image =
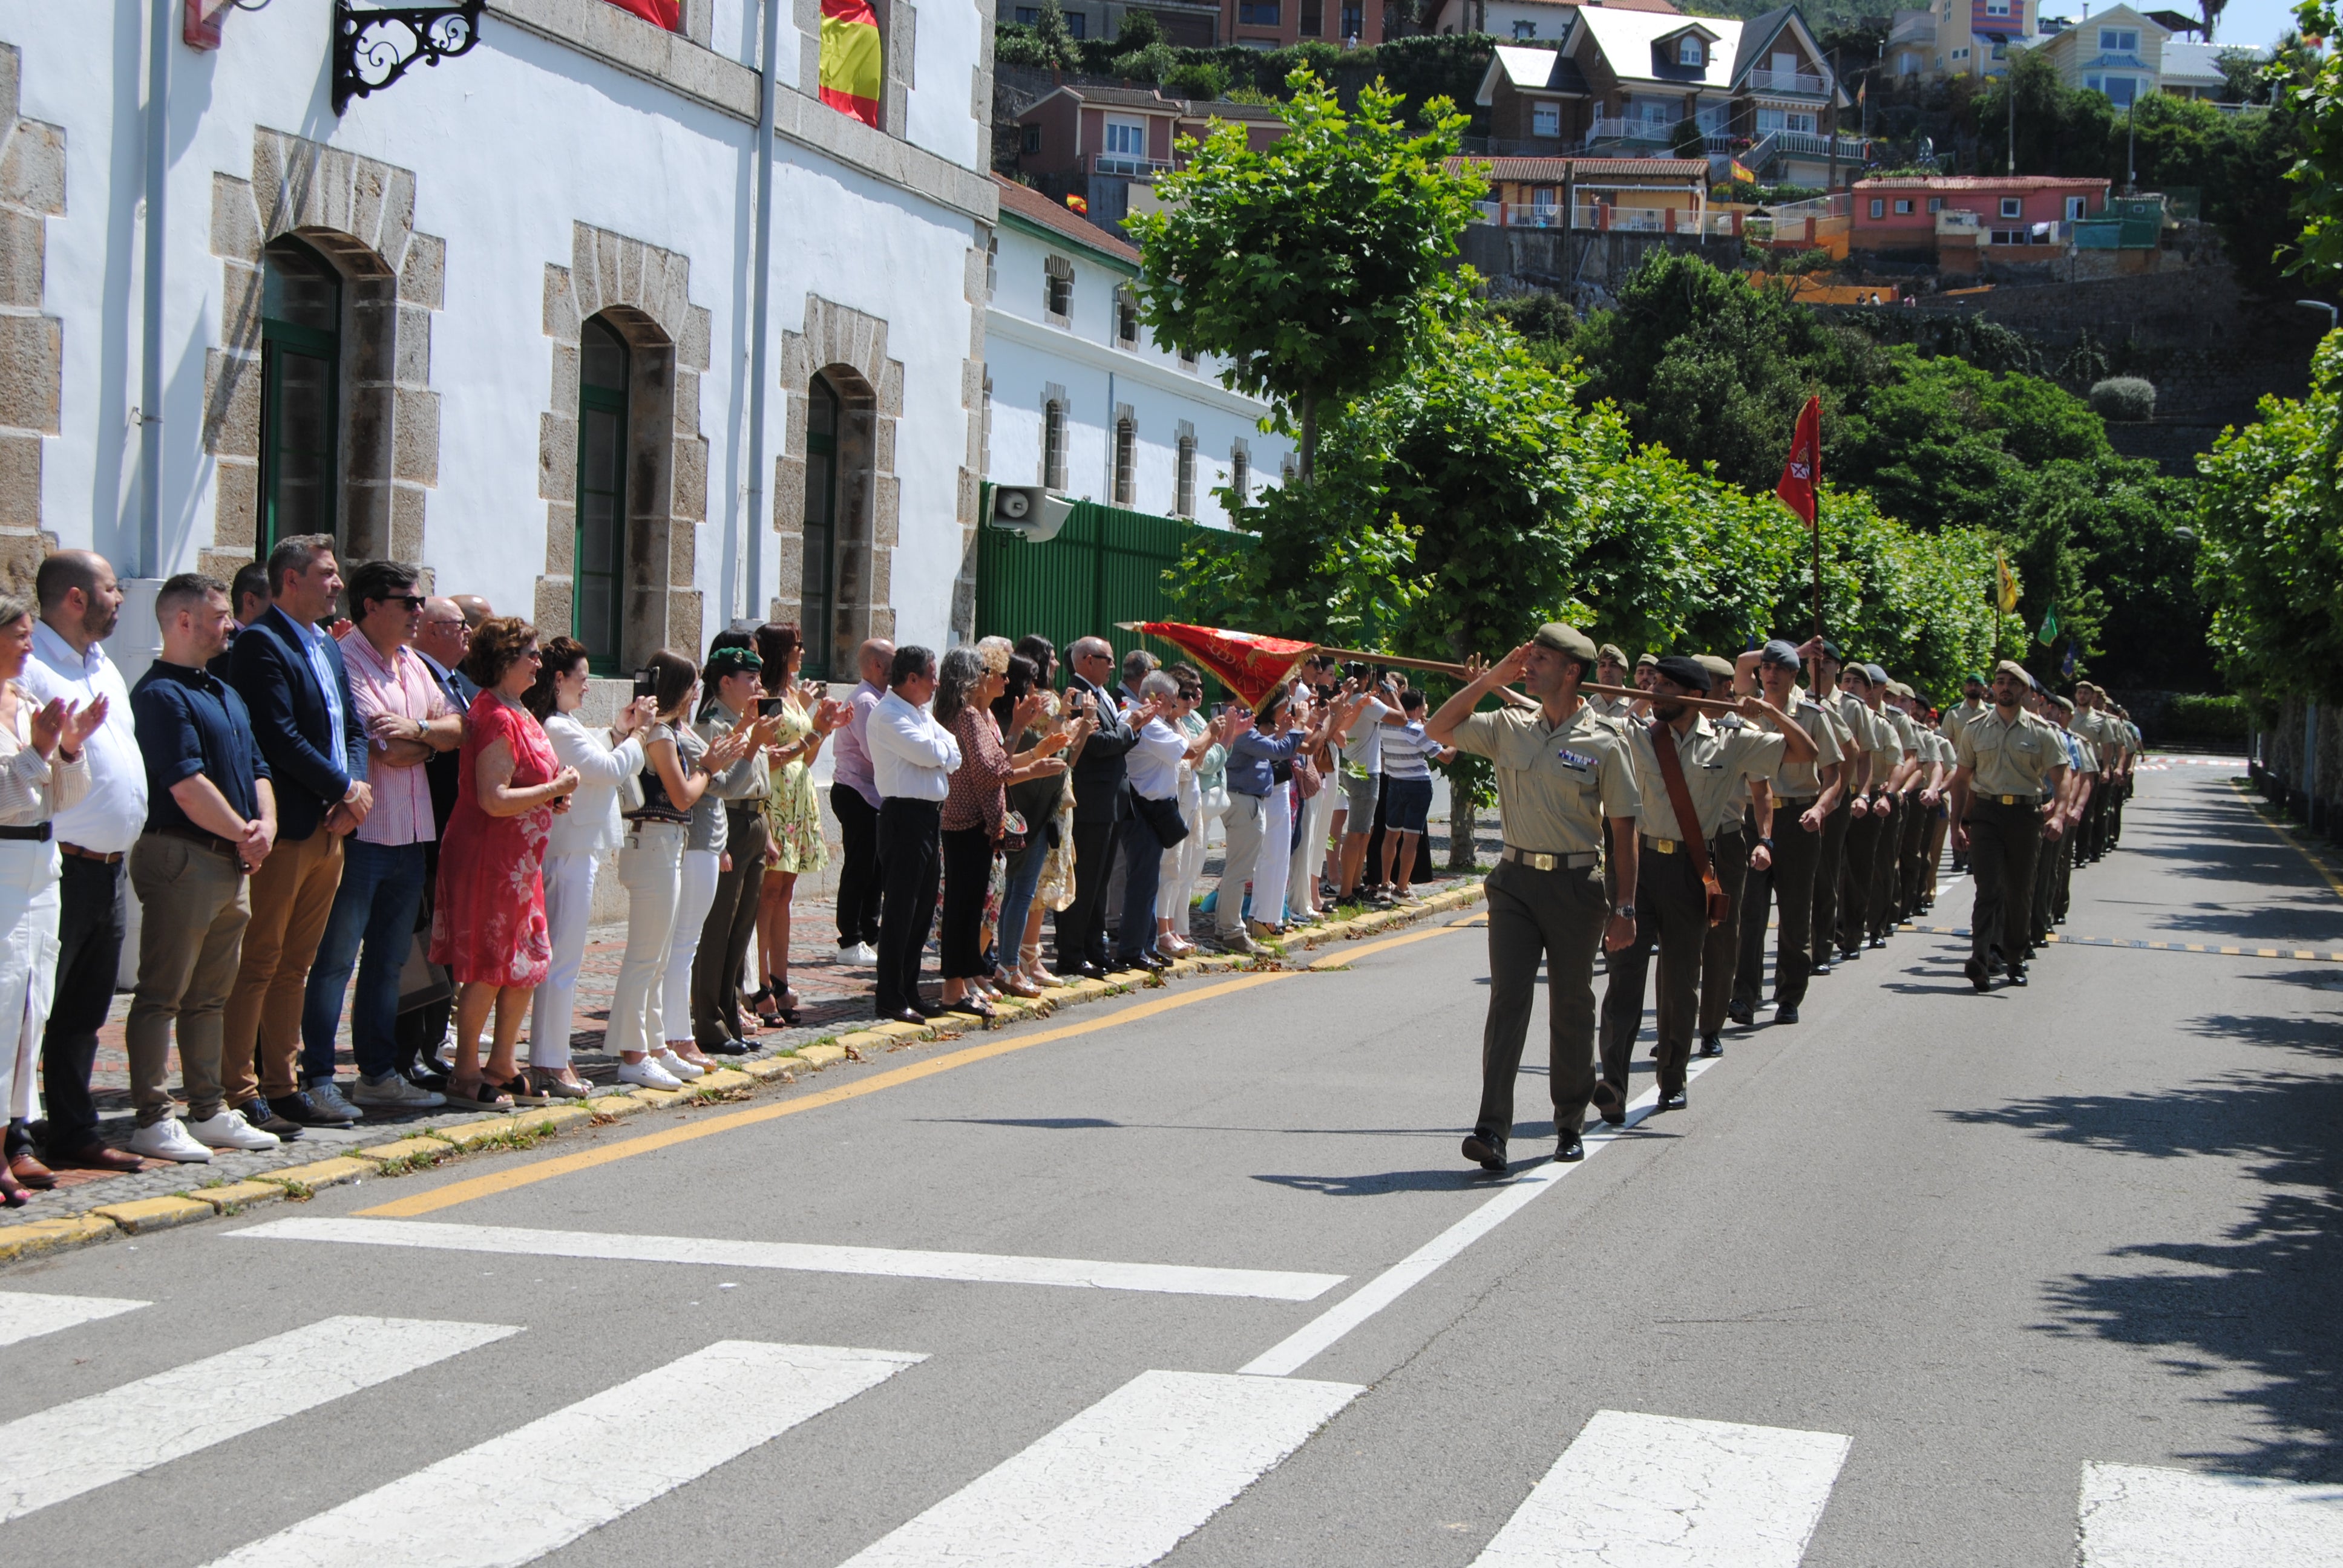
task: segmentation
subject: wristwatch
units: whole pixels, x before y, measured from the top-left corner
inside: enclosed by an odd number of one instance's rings
[[[1770,849],[1774,848],[1774,839],[1770,835],[1758,837],[1756,843]]]
[[[1614,907],[1612,912],[1614,917],[1632,920],[1635,919],[1637,913],[1635,905],[1632,903],[1625,903]]]

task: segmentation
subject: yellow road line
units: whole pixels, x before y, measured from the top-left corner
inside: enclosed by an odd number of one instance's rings
[[[1189,1005],[1294,976],[1299,970],[1253,972],[1175,996],[1144,1002],[1077,1023],[995,1040],[921,1060],[834,1088],[778,1102],[712,1117],[667,1130],[451,1183],[357,1212],[364,1217],[410,1218],[719,1133],[861,1097],[989,1059],[1157,1015]]]
[[[2284,824],[2278,820],[2233,777],[2229,781],[2231,789],[2266,827],[2296,849],[2318,874],[2338,898],[2343,898],[2343,881]]]
[[[1486,924],[1485,919],[1441,925],[1399,937],[1353,946],[1345,946],[1312,960],[1308,968],[1315,970],[1342,967],[1358,958],[1463,929],[1476,929]]]

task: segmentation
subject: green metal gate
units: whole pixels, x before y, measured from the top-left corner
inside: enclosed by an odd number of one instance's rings
[[[1011,530],[987,526],[979,528],[977,635],[1017,638],[1031,633],[1044,634],[1060,648],[1084,634],[1105,636],[1120,655],[1146,640],[1113,623],[1176,618],[1165,574],[1176,570],[1188,542],[1202,528],[1187,520],[1137,512],[1085,500],[1076,502],[1060,534],[1046,543],[1033,544]],[[987,485],[982,503],[989,517],[990,499]],[[1151,649],[1161,657],[1171,650],[1159,643]]]

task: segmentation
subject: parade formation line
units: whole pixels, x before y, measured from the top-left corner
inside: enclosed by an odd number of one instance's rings
[[[2175,942],[2082,936],[2053,931],[2046,940],[2051,944],[2188,953],[2206,955],[2343,963],[2343,951]],[[1969,938],[1971,928],[1905,923],[1898,929],[1923,933]]]

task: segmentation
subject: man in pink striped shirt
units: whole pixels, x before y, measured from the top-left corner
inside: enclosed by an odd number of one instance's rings
[[[377,560],[354,569],[346,592],[355,624],[340,639],[355,710],[368,737],[368,778],[375,806],[345,846],[345,869],[307,986],[302,1024],[304,1086],[314,1101],[356,1116],[363,1106],[419,1111],[444,1103],[443,1097],[411,1083],[397,1070],[396,1025],[400,978],[423,898],[428,846],[436,833],[428,779],[422,763],[460,744],[463,721],[413,648],[425,602],[414,568]],[[334,1086],[336,1044],[344,998],[354,966],[358,975],[351,1024],[359,1080],[347,1101]]]

